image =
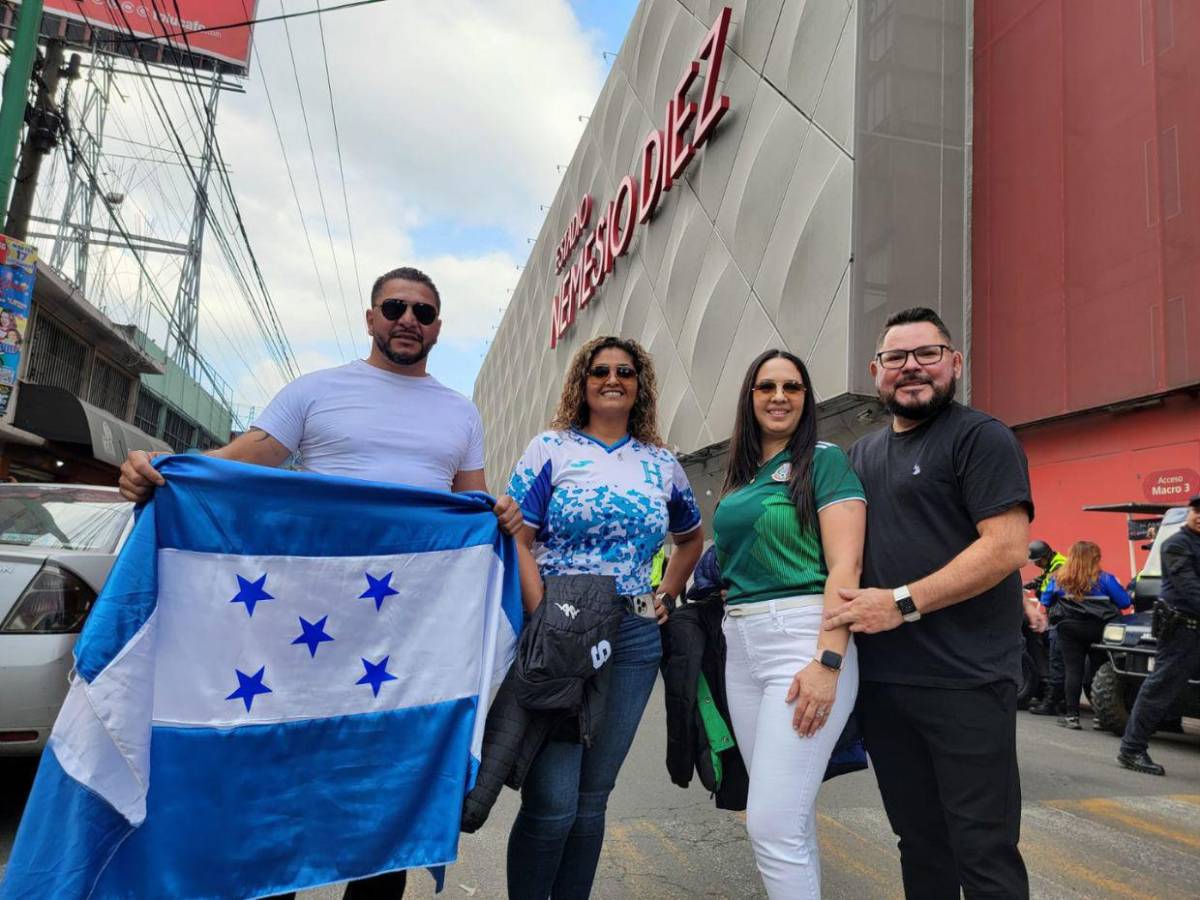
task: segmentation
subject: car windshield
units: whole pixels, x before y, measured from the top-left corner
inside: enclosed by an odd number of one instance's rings
[[[0,545],[9,545],[109,552],[114,551],[132,512],[132,504],[125,501],[117,493],[86,488],[37,488],[13,485],[0,487]]]
[[[1187,512],[1186,506],[1167,510],[1159,527],[1146,562],[1139,576],[1161,577],[1161,548],[1164,541],[1180,530],[1186,518]]]

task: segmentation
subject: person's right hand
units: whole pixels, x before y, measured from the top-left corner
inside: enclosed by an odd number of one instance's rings
[[[167,454],[161,451],[149,452],[141,450],[134,450],[129,452],[125,461],[120,468],[119,490],[123,497],[135,503],[148,502],[156,487],[165,484],[163,476],[152,466],[151,459]]]

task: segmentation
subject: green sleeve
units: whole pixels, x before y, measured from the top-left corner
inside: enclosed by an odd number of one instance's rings
[[[835,445],[818,442],[813,461],[813,480],[815,505],[818,511],[825,507],[841,501],[853,499],[866,500],[864,490],[860,480],[853,470],[844,451]]]

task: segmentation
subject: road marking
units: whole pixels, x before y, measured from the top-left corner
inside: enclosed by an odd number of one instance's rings
[[[898,888],[900,877],[898,862],[886,871],[869,866],[862,855],[852,853],[839,843],[824,835],[818,830],[818,837],[822,855],[834,861],[841,867],[862,876],[886,889],[884,896],[891,898],[903,898],[903,891]],[[878,856],[878,845],[826,813],[817,813],[818,824],[843,832],[871,851],[867,859]],[[889,857],[896,858],[896,854],[892,852]]]
[[[1036,870],[1038,874],[1057,885],[1077,890],[1075,886],[1058,882],[1050,873],[1056,873],[1066,876],[1072,880],[1089,884],[1111,896],[1127,897],[1136,900],[1159,900],[1161,895],[1145,893],[1120,881],[1100,875],[1095,871],[1094,862],[1090,867],[1071,862],[1069,854],[1059,849],[1050,849],[1038,843],[1028,843],[1022,842],[1019,849],[1026,860],[1037,860]],[[1086,896],[1097,896],[1093,893],[1082,892]]]
[[[1193,849],[1200,850],[1200,837],[1188,831],[1160,823],[1130,812],[1123,808],[1119,800],[1106,798],[1090,798],[1076,801],[1046,801],[1045,805],[1065,811],[1080,811],[1119,823],[1129,828],[1172,841]]]
[[[677,863],[683,867],[685,871],[689,869],[691,865],[686,853],[677,845],[675,841],[654,822],[643,819],[636,823],[635,828],[642,832],[647,832],[655,836]]]

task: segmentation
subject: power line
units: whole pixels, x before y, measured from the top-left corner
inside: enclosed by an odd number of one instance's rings
[[[181,37],[187,42],[188,37],[193,35],[297,18],[376,4],[387,0],[357,0],[321,10],[317,9],[266,17],[251,18],[241,21],[174,32],[165,32],[161,35],[139,36],[130,28],[130,37],[108,38],[101,36],[97,39],[109,43],[123,43],[121,44],[152,42]],[[159,14],[160,25],[163,17]],[[127,17],[125,24],[129,25]]]
[[[350,243],[355,279],[355,298],[361,301],[361,293],[363,288],[353,234],[346,181],[344,172],[339,130],[328,58],[324,28],[324,20],[319,14],[317,20],[319,28],[326,80],[327,84],[341,186],[347,225],[348,238]],[[317,13],[321,12],[320,0],[317,0]]]
[[[352,341],[354,330],[346,306],[346,297],[334,243],[325,199],[310,127],[296,61],[289,25],[284,21],[284,29],[309,150],[311,159],[315,185],[317,190],[328,240],[331,259],[342,304],[342,309],[349,337]]]

